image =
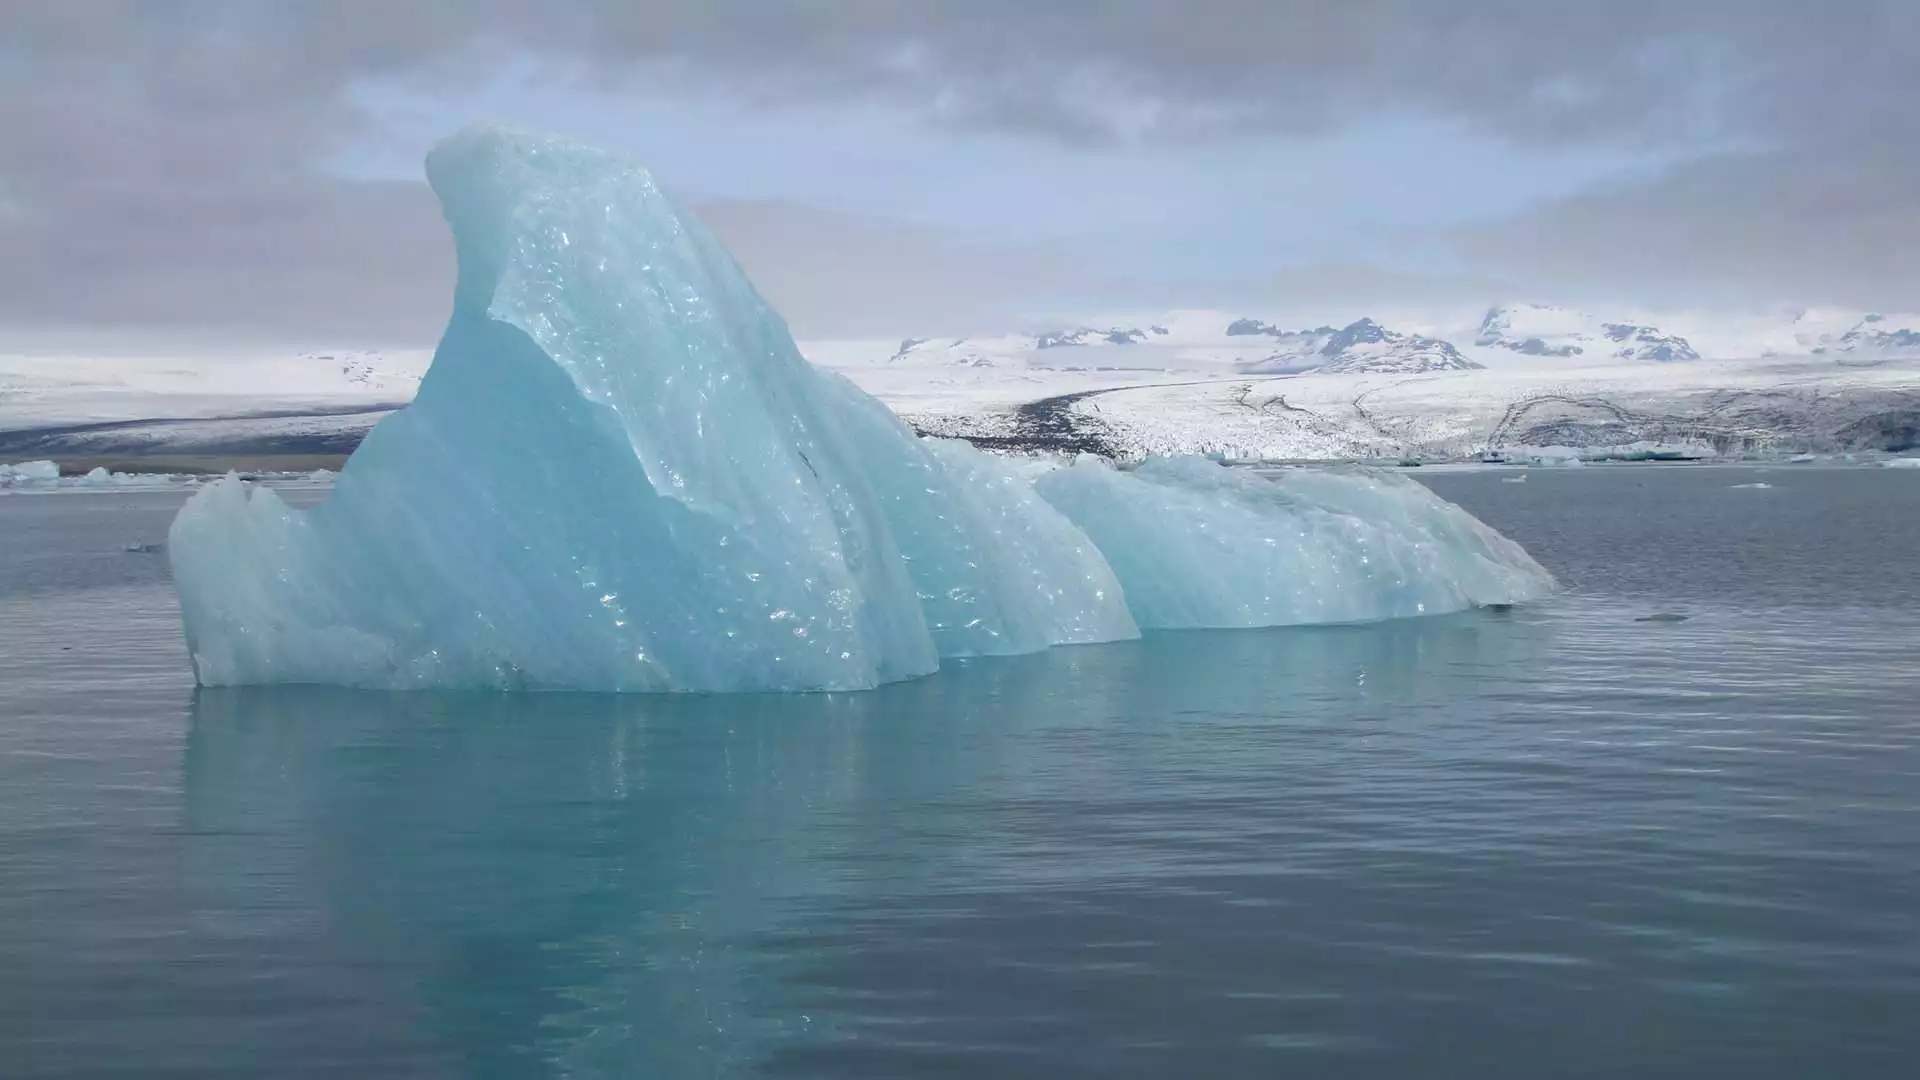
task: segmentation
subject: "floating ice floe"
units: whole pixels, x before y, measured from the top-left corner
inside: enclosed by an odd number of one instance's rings
[[[1567,446],[1519,447],[1510,452],[1512,457],[1533,465],[1551,467],[1578,467],[1584,464],[1581,450]]]
[[[0,490],[62,491],[95,492],[104,490],[150,491],[195,488],[216,478],[198,473],[125,472],[96,467],[82,474],[61,476],[54,461],[37,461],[10,465],[0,464]],[[331,483],[338,475],[322,468],[311,472],[266,471],[234,475],[242,482],[276,487]]]
[[[0,464],[0,488],[28,489],[33,488],[50,488],[58,485],[59,472],[55,461],[39,460],[10,464]]]
[[[73,486],[91,488],[124,487],[171,482],[171,476],[167,474],[137,474],[111,471],[104,467],[95,467],[72,481]]]
[[[991,457],[963,443],[920,440],[889,410],[842,378],[811,366],[723,248],[633,163],[567,141],[477,125],[439,144],[428,158],[428,176],[453,230],[459,266],[453,315],[414,403],[375,426],[319,507],[292,510],[272,490],[230,478],[204,487],[177,515],[167,542],[197,677],[204,684],[311,682],[388,688],[475,687],[665,691],[852,690],[933,672],[943,657],[1014,653],[1136,636],[1140,627],[1215,627],[1390,618],[1526,600],[1549,591],[1552,578],[1517,546],[1414,482],[1368,471],[1295,471],[1279,483],[1198,459],[1155,461],[1126,472],[1090,459],[1054,468]]]

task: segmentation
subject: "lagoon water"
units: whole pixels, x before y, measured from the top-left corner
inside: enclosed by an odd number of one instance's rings
[[[1366,626],[1150,635],[1145,641],[954,664],[930,678],[863,694],[699,698],[192,689],[164,556],[122,550],[163,536],[176,494],[63,494],[0,497],[0,1076],[1403,1077],[1912,1077],[1920,1066],[1920,475],[1860,470],[1625,467],[1421,477],[1527,546],[1568,588],[1540,606]]]

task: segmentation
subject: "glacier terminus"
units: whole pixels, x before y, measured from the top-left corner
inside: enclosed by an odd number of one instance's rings
[[[1130,638],[1144,630],[1371,620],[1525,601],[1551,590],[1552,578],[1517,545],[1409,479],[1361,470],[1252,475],[1199,459],[1154,460],[1130,470],[1096,459],[1051,462],[990,456],[963,442],[918,438],[881,402],[801,357],[784,324],[718,242],[631,161],[563,139],[476,124],[431,151],[426,171],[454,236],[459,269],[451,318],[413,403],[380,422],[352,456],[327,500],[305,511],[232,476],[198,492],[175,518],[167,543],[196,675],[201,684],[315,683],[398,689],[445,687],[715,692],[853,690],[931,673],[945,657],[1001,655]]]

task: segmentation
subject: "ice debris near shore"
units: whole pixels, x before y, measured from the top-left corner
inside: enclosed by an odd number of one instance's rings
[[[71,491],[82,492],[127,491],[150,492],[196,487],[216,478],[209,475],[197,473],[111,471],[104,467],[96,467],[83,474],[60,475],[56,462],[35,461],[12,465],[0,464],[0,491],[9,489],[40,492]],[[331,484],[336,474],[324,469],[307,472],[268,471],[249,473],[243,478],[250,482],[278,487],[324,485]]]
[[[177,516],[167,542],[197,676],[204,685],[303,682],[394,688],[475,687],[671,691],[858,689],[933,672],[943,657],[1010,653],[1134,637],[1140,626],[1224,626],[1378,618],[1527,599],[1551,588],[1551,578],[1518,548],[1416,484],[1375,475],[1299,474],[1275,485],[1200,461],[1156,463],[1131,473],[1088,462],[1044,472],[954,443],[918,439],[881,403],[801,358],[784,326],[717,242],[632,163],[565,141],[477,125],[442,142],[428,157],[428,175],[454,234],[459,267],[454,312],[414,404],[379,423],[353,456],[326,502],[303,512],[233,477],[202,489]]]
[[[50,488],[58,485],[59,471],[55,462],[48,460],[37,460],[10,464],[0,464],[0,488]]]

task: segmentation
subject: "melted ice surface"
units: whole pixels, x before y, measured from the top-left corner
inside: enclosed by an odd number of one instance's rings
[[[328,501],[304,513],[233,478],[207,487],[180,512],[168,542],[196,673],[204,684],[312,682],[395,688],[445,686],[707,691],[857,689],[932,672],[943,656],[1013,653],[1131,637],[1143,626],[1216,626],[1383,617],[1528,598],[1551,582],[1523,552],[1416,485],[1330,475],[1280,488],[1200,461],[1155,465],[1127,475],[1087,464],[1041,475],[958,444],[918,440],[877,400],[803,360],[781,322],[718,243],[631,162],[567,141],[479,125],[447,139],[428,156],[428,174],[455,236],[460,268],[452,318],[413,404],[379,424],[348,463]],[[1222,577],[1257,577],[1261,599],[1218,583]]]

